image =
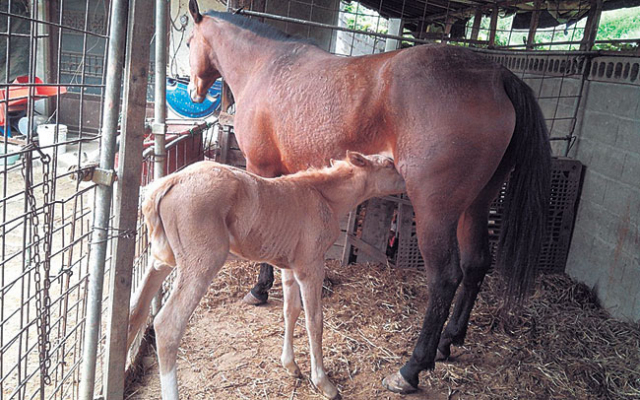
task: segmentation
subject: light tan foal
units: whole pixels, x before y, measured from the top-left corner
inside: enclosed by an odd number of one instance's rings
[[[129,347],[147,317],[152,299],[174,267],[178,267],[178,273],[168,300],[154,320],[163,400],[178,399],[176,364],[177,350],[190,316],[230,253],[245,259],[270,263],[283,269],[285,332],[281,361],[289,374],[299,377],[300,371],[294,359],[293,334],[296,321],[304,304],[311,357],[311,381],[325,397],[332,399],[338,397],[338,391],[325,373],[322,357],[322,333],[323,329],[321,295],[324,272],[324,254],[339,236],[339,221],[343,215],[368,198],[403,192],[404,182],[389,158],[377,155],[366,156],[348,151],[346,160],[332,162],[332,167],[268,179],[231,167],[208,161],[198,163],[157,181],[150,187],[142,208],[146,221],[151,247],[150,263],[142,284],[135,296],[131,307],[128,343]]]

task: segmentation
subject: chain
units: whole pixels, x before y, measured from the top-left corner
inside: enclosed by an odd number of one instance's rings
[[[40,370],[43,382],[48,385],[52,382],[49,373],[51,361],[49,355],[51,344],[49,339],[50,335],[50,311],[51,301],[49,292],[51,283],[50,276],[51,228],[50,230],[51,217],[49,200],[50,194],[49,174],[50,166],[50,157],[31,144],[24,149],[35,148],[40,152],[42,168],[43,190],[43,216],[44,224],[43,228],[45,259],[43,264],[40,255],[40,240],[39,227],[40,221],[37,208],[37,204],[33,189],[33,171],[28,167],[32,165],[33,153],[29,152],[26,157],[22,157],[22,175],[26,184],[25,195],[27,199],[31,229],[30,263],[34,270],[35,289],[37,294],[36,298],[36,309],[39,315],[37,321]],[[41,268],[45,274],[43,278]]]

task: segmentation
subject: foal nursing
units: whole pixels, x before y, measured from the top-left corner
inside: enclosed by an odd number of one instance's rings
[[[154,320],[163,399],[178,399],[176,364],[177,349],[189,318],[230,252],[245,259],[270,263],[282,269],[285,329],[281,361],[289,374],[299,377],[300,371],[294,359],[293,344],[294,326],[304,303],[311,358],[311,381],[327,398],[336,398],[338,391],[325,374],[322,358],[322,332],[323,328],[321,296],[324,273],[324,254],[340,235],[339,222],[341,217],[360,203],[372,197],[404,192],[404,180],[396,170],[391,159],[378,155],[368,156],[348,151],[346,160],[333,162],[330,168],[306,171],[271,179],[266,179],[238,169],[208,161],[200,162],[153,183],[142,206],[151,245],[151,257],[143,283],[134,298],[131,309],[128,342],[128,348],[147,317],[152,299],[174,267],[178,267],[178,273],[168,300]]]

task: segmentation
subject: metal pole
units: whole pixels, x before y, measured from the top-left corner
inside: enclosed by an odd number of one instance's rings
[[[81,400],[93,400],[96,368],[96,360],[101,322],[101,314],[104,271],[108,241],[108,233],[111,201],[113,189],[114,163],[123,67],[124,44],[128,6],[128,0],[113,0],[111,4],[111,22],[110,26],[105,95],[103,111],[103,117],[100,159],[100,167],[95,171],[94,176],[98,177],[97,182],[95,206],[89,267],[90,272],[87,305],[82,371],[79,393]]]
[[[119,182],[116,190],[115,203],[114,232],[118,232],[115,242],[112,265],[110,269],[109,314],[107,325],[107,346],[104,362],[104,387],[103,398],[111,400],[124,399],[125,372],[129,318],[129,307],[136,240],[135,236],[138,212],[139,193],[145,126],[145,113],[150,49],[149,45],[153,32],[153,16],[149,11],[153,6],[153,0],[131,0],[128,23],[126,67],[124,85],[122,129],[118,171]]]
[[[154,137],[154,179],[159,179],[165,175],[166,157],[166,144],[165,140],[166,130],[166,74],[167,42],[167,0],[156,0],[155,27],[155,69],[154,122],[152,130]],[[161,304],[161,290],[152,303],[152,314],[156,315],[160,308]]]

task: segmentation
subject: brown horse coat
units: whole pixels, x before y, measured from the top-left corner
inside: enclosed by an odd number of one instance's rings
[[[487,230],[488,207],[508,175],[512,173],[507,196],[513,203],[506,206],[497,259],[508,281],[508,298],[522,298],[533,282],[546,217],[550,180],[550,147],[543,115],[529,86],[506,69],[469,49],[440,45],[424,45],[378,55],[345,58],[332,55],[312,45],[294,39],[263,24],[235,15],[211,12],[201,15],[196,0],[190,0],[189,7],[195,23],[189,40],[191,76],[189,88],[192,100],[197,102],[216,79],[222,75],[236,98],[235,131],[249,170],[264,177],[290,173],[312,166],[322,166],[348,149],[368,153],[391,153],[404,180],[415,211],[417,237],[430,285],[424,322],[412,355],[399,372],[389,375],[383,384],[392,391],[404,393],[417,390],[420,372],[434,367],[437,352],[447,358],[451,344],[462,344],[466,333],[468,319],[491,258]],[[458,286],[461,290],[446,328],[442,330]]]

